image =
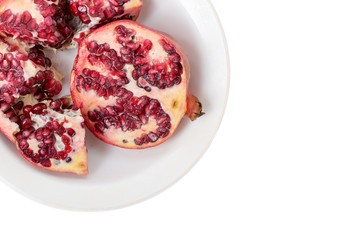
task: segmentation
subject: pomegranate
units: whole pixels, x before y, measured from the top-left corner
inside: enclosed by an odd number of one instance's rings
[[[25,159],[37,166],[49,170],[61,172],[69,172],[85,176],[88,172],[87,167],[87,152],[85,144],[85,135],[84,120],[79,110],[75,108],[69,96],[56,100],[45,100],[34,105],[32,104],[24,105],[33,102],[31,94],[26,97],[18,100],[12,105],[11,109],[15,116],[19,117],[19,131],[15,133],[16,144],[18,149]],[[24,106],[17,108],[17,105]]]
[[[71,172],[82,175],[87,174],[87,156],[85,144],[85,137],[84,120],[79,111],[73,105],[70,97],[65,97],[58,100],[51,100],[51,98],[59,94],[62,88],[61,82],[64,77],[53,68],[50,59],[46,58],[44,54],[39,47],[29,49],[27,45],[14,45],[15,41],[11,39],[5,39],[0,37],[0,128],[11,141],[15,142],[20,153],[30,162],[40,167],[55,171],[66,172]]]
[[[153,147],[165,142],[174,132],[184,115],[193,120],[202,115],[202,109],[200,101],[188,91],[188,84],[190,76],[189,62],[181,46],[172,38],[128,20],[119,20],[100,27],[91,33],[80,43],[78,52],[72,72],[70,86],[73,99],[75,106],[79,107],[89,130],[100,139],[107,143],[125,148],[138,149]]]
[[[62,87],[61,82],[63,77],[56,69],[52,67],[50,59],[46,58],[39,48],[35,47],[29,50],[26,45],[14,45],[14,41],[10,38],[6,39],[0,37],[0,128],[8,138],[14,142],[15,141],[13,134],[18,127],[19,118],[13,112],[9,110],[11,105],[18,99],[25,95],[32,94],[35,100],[39,101],[47,97],[52,97],[60,93]],[[21,109],[23,106],[17,105],[14,107]]]
[[[77,25],[77,29],[76,33],[74,37],[74,41],[78,42],[82,40],[90,31],[95,29],[99,26],[103,25],[108,22],[112,21],[116,19],[130,19],[135,20],[138,18],[142,5],[142,0],[69,0],[70,6],[70,12],[79,19],[81,23],[73,23],[73,25]]]
[[[55,48],[57,49],[61,48],[72,35],[72,30],[70,26],[70,22],[73,16],[68,11],[67,0],[2,0],[0,3],[0,30],[2,33],[29,44],[39,44],[45,47]]]

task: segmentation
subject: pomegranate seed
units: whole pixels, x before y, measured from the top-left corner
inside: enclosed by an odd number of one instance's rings
[[[68,136],[64,135],[61,137],[63,143],[66,145],[70,145],[71,141],[71,140]]]
[[[22,23],[26,23],[25,24],[29,22],[30,21],[32,17],[30,13],[28,11],[24,11],[26,12],[23,12],[22,17]]]
[[[50,145],[54,144],[55,143],[55,139],[54,135],[52,135],[48,136],[48,137],[44,139],[44,143]]]
[[[98,120],[98,118],[95,113],[96,112],[90,111],[88,113],[88,117],[90,121],[94,122]]]
[[[165,138],[170,133],[168,129],[163,128],[159,128],[156,133],[160,138]]]
[[[50,168],[48,167],[52,167],[50,166],[52,165],[50,160],[48,159],[44,159],[46,160],[43,160],[40,162],[42,166]]]
[[[17,102],[17,103],[13,105],[13,108],[17,110],[21,110],[23,108],[24,104],[22,101],[21,101]]]
[[[32,112],[32,106],[28,105],[27,105],[23,108],[23,112],[25,116],[26,117],[30,117],[30,113]]]
[[[15,138],[19,141],[19,140],[23,139],[23,136],[21,132],[19,132],[15,134]]]
[[[37,23],[35,19],[31,19],[27,24],[27,29],[30,31],[36,30],[38,27]]]
[[[37,129],[35,133],[35,138],[39,141],[43,139],[42,129]]]
[[[53,126],[52,122],[47,122],[45,125],[45,127],[51,130],[53,130]]]
[[[28,145],[27,140],[24,139],[20,141],[19,144],[19,148],[22,150],[24,150],[28,148],[29,147],[29,143]]]
[[[98,45],[96,41],[91,41],[87,46],[87,47],[89,51],[89,52],[94,53],[97,51]]]
[[[51,17],[49,16],[44,19],[46,25],[50,26],[53,25],[53,21]]]
[[[66,130],[68,131],[67,132],[70,137],[72,137],[76,135],[76,133],[74,129],[70,128]]]
[[[24,118],[24,120],[22,120],[21,125],[23,129],[27,129],[31,127],[32,126],[32,122],[31,119],[27,118]]]
[[[19,123],[20,119],[18,116],[15,115],[9,118],[10,121],[15,123]]]
[[[48,152],[46,148],[41,148],[39,151],[39,155],[43,157],[48,155]]]
[[[30,158],[32,158],[33,154],[33,150],[32,150],[28,148],[27,148],[24,150],[23,151],[25,155],[26,156]]]
[[[174,47],[173,47],[163,39],[162,39],[160,40],[159,41],[159,42],[162,46],[164,50],[168,53],[173,53],[174,51]]]
[[[45,137],[49,136],[51,134],[51,130],[48,128],[44,128],[42,131],[42,135]]]
[[[36,163],[39,163],[40,162],[40,158],[38,154],[35,154],[32,158],[31,160]]]
[[[5,10],[1,16],[1,21],[4,22],[12,15],[12,13],[10,9],[7,9],[6,12]]]
[[[53,123],[52,121],[52,128],[53,130],[57,130],[60,126],[59,122],[58,121],[54,121]]]
[[[136,138],[134,141],[135,144],[138,145],[143,145],[144,143],[142,138]]]
[[[58,158],[57,154],[58,156],[58,154],[54,146],[50,146],[48,152],[50,158]]]
[[[61,125],[60,125],[56,132],[61,136],[66,132],[66,129]]]
[[[39,103],[37,104],[33,107],[32,112],[35,114],[39,114],[43,112],[43,110],[47,108],[46,104],[43,103]]]
[[[59,158],[63,160],[67,158],[68,155],[67,154],[65,151],[60,151],[59,153],[58,151]]]
[[[150,141],[154,143],[155,142],[159,139],[158,135],[155,133],[152,132],[148,134],[148,136],[150,140]]]
[[[70,153],[72,151],[72,147],[68,145],[65,146],[65,151],[66,153]]]
[[[59,110],[62,104],[61,100],[54,100],[56,101],[52,101],[49,106],[51,109],[55,110]]]

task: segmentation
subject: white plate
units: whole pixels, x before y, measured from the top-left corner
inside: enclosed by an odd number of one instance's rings
[[[30,198],[51,206],[65,209],[94,211],[124,207],[144,200],[157,194],[173,184],[188,172],[201,157],[209,146],[215,135],[222,119],[228,95],[229,79],[229,64],[226,43],[221,26],[209,0],[144,0],[144,6],[138,22],[155,29],[171,34],[183,45],[190,59],[192,76],[189,90],[202,101],[206,115],[194,122],[184,119],[175,133],[170,140],[155,148],[144,150],[126,150],[108,145],[96,139],[91,133],[87,132],[87,145],[89,153],[89,175],[84,177],[47,171],[36,167],[24,160],[16,150],[14,145],[1,134],[0,139],[0,151],[2,156],[0,160],[0,178],[21,193]],[[55,66],[65,75],[65,82],[62,94],[69,94],[68,81],[76,51],[65,51],[51,57]]]

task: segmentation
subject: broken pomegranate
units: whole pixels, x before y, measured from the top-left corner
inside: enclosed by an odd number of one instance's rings
[[[190,72],[188,60],[181,46],[172,38],[128,20],[120,20],[105,25],[97,29],[90,34],[80,43],[78,53],[73,68],[70,85],[72,95],[75,106],[79,107],[85,119],[85,123],[91,132],[100,139],[110,144],[125,148],[142,149],[156,146],[166,141],[174,132],[184,115],[193,120],[202,115],[201,103],[188,90]]]
[[[62,88],[61,82],[64,77],[52,67],[50,59],[46,58],[40,48],[36,47],[30,49],[25,45],[14,45],[13,39],[5,39],[0,37],[0,129],[11,141],[15,142],[21,154],[30,162],[40,167],[55,171],[66,172],[71,172],[82,175],[87,174],[87,155],[85,145],[85,137],[84,120],[80,113],[80,111],[74,108],[70,97],[65,97],[58,100],[51,100],[52,97],[59,94]]]
[[[87,167],[87,152],[85,144],[85,135],[84,120],[79,110],[74,107],[70,96],[55,100],[45,100],[34,105],[29,103],[32,96],[28,96],[27,98],[19,99],[11,108],[14,113],[19,119],[19,130],[15,135],[17,147],[20,152],[28,161],[37,166],[49,170],[61,172],[69,172],[85,176],[88,172]],[[17,105],[24,107],[16,108]]]
[[[13,134],[18,127],[19,118],[10,109],[11,104],[21,97],[29,94],[33,95],[35,100],[39,101],[47,97],[52,97],[59,94],[62,88],[61,83],[63,76],[52,67],[50,59],[46,58],[39,48],[27,49],[26,45],[15,45],[12,39],[5,39],[0,36],[0,129],[10,140],[14,142]],[[21,109],[23,106],[18,105],[15,107]]]
[[[70,23],[72,16],[68,11],[68,5],[67,0],[2,0],[0,3],[0,31],[4,34],[20,41],[35,45],[35,44],[39,44],[45,47],[55,48],[57,49],[61,48],[72,35],[72,30],[70,27]]]
[[[70,12],[80,20],[73,24],[77,30],[74,37],[74,41],[78,42],[82,40],[89,32],[104,24],[117,19],[130,19],[135,20],[138,18],[142,5],[142,0],[69,0],[70,8]]]

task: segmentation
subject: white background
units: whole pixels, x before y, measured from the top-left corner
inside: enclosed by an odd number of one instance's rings
[[[210,149],[192,171],[172,188],[146,202],[120,210],[93,213],[73,212],[51,208],[27,199],[0,182],[0,239],[23,239],[31,237],[38,239],[190,239],[346,239],[359,239],[360,209],[360,59],[360,5],[358,1],[318,0],[291,1],[287,0],[231,0],[212,0],[222,22],[227,36],[232,66],[232,75],[229,102],[222,125]]]

